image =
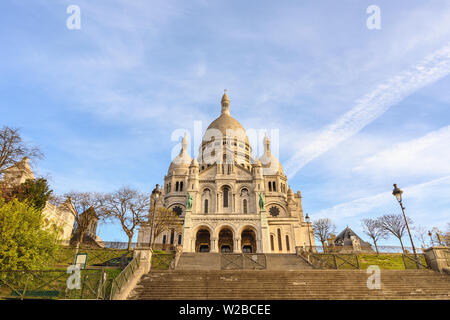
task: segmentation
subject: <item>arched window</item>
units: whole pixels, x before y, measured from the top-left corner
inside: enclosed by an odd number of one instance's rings
[[[223,207],[226,208],[228,207],[228,204],[229,200],[228,202],[229,192],[229,187],[227,186],[226,185],[223,189]]]
[[[278,243],[279,251],[282,251],[282,245],[281,230],[279,229],[277,229]]]
[[[248,209],[247,211],[247,201],[245,198],[243,201],[243,213],[247,213]]]
[[[166,235],[163,235],[163,244],[166,244],[166,239],[167,241]]]
[[[171,183],[169,183],[168,188],[168,192],[171,192]]]
[[[180,233],[178,236],[178,245],[181,245],[182,241],[182,236]]]
[[[274,250],[274,237],[271,233],[270,237],[271,249],[273,252]]]
[[[274,182],[272,182],[273,186],[273,191],[276,192],[276,183]]]
[[[289,237],[290,236],[286,235],[286,247],[287,251],[290,251]]]
[[[204,202],[204,213],[208,213],[208,199],[205,199]]]
[[[178,191],[183,191],[183,183],[181,180],[180,185],[180,190]]]
[[[269,190],[271,193],[272,189],[272,185],[270,181],[268,183]]]
[[[174,229],[171,229],[170,240],[170,244],[174,244]]]
[[[175,190],[176,191],[180,190],[179,189],[179,183],[177,180]]]

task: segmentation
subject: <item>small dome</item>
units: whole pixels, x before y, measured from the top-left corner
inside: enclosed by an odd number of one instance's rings
[[[182,141],[182,147],[179,154],[172,162],[169,167],[169,173],[175,171],[176,174],[184,174],[189,167],[192,161],[192,159],[189,155],[187,151],[188,143],[187,135],[185,134]]]
[[[263,168],[264,168],[263,173],[265,175],[272,175],[279,174],[284,175],[283,169],[280,163],[277,158],[273,155],[272,154],[270,150],[270,142],[269,138],[265,135],[263,142],[264,140],[264,153],[260,158],[261,163]]]

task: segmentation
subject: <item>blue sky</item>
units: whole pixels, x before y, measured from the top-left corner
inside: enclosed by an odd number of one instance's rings
[[[222,90],[227,87],[231,102],[231,113],[247,129],[279,129],[279,159],[289,170],[289,183],[294,191],[302,190],[304,211],[314,218],[331,217],[340,232],[347,224],[359,233],[361,218],[401,212],[391,193],[393,182],[404,188],[404,203],[408,214],[418,226],[446,228],[450,215],[450,3],[446,1],[203,1],[47,0],[21,1],[3,0],[0,4],[0,125],[20,127],[26,140],[40,146],[46,157],[34,165],[36,173],[48,177],[55,192],[60,194],[71,190],[108,192],[127,184],[149,193],[157,182],[161,184],[170,163],[172,150],[180,143],[171,134],[177,129],[193,130],[194,121],[202,121],[203,130],[219,115]],[[66,8],[73,3],[81,8],[81,30],[68,30]],[[373,3],[381,8],[381,30],[368,30],[366,8]],[[118,226],[99,225],[100,236],[106,240],[125,240]],[[393,238],[384,244],[398,244]]]

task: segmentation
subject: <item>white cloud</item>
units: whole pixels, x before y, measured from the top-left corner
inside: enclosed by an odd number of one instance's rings
[[[424,58],[420,63],[380,84],[373,90],[357,101],[355,106],[349,111],[340,117],[337,121],[326,127],[318,137],[305,147],[297,151],[294,155],[284,166],[287,175],[291,178],[305,165],[331,148],[355,134],[387,111],[392,106],[396,104],[415,91],[444,77],[450,73],[450,44],[449,44]]]
[[[420,138],[397,144],[370,157],[362,161],[359,166],[355,167],[354,171],[359,173],[364,172],[373,175],[387,174],[394,175],[411,175],[415,176],[420,175],[445,175],[450,174],[450,126],[446,126],[438,130],[431,132]]]

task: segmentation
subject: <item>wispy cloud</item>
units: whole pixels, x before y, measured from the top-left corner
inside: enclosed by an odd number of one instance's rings
[[[339,204],[327,209],[322,209],[313,215],[318,218],[323,217],[327,217],[331,219],[339,219],[358,216],[369,213],[372,210],[381,208],[387,204],[396,202],[392,195],[391,191],[386,191],[372,196],[360,198],[355,200]],[[450,186],[450,175],[423,183],[410,186],[403,188],[405,194],[407,194],[409,199],[420,197],[423,192],[432,188],[438,187],[442,188],[446,186]],[[447,192],[448,188],[444,190]]]
[[[438,130],[429,133],[422,137],[397,144],[372,156],[367,158],[354,168],[353,172],[369,172],[373,175],[385,174],[388,172],[393,175],[409,174],[410,175],[427,175],[434,174],[443,175],[450,174],[450,150],[448,147],[450,144],[450,126],[446,126]]]
[[[289,178],[291,178],[305,165],[331,148],[352,136],[383,114],[391,107],[396,104],[415,91],[428,85],[444,77],[450,73],[450,43],[433,53],[429,55],[418,64],[378,85],[375,89],[367,94],[361,99],[356,101],[356,105],[349,111],[340,117],[337,121],[325,128],[318,137],[304,148],[297,151],[292,158],[288,160],[284,167]]]

